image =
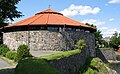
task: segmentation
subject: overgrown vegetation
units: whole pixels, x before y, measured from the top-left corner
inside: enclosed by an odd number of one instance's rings
[[[9,51],[6,53],[6,57],[12,60],[17,61],[17,53],[13,51]]]
[[[10,51],[10,50],[6,45],[2,44],[0,46],[0,55],[5,56],[8,51]]]
[[[5,44],[1,44],[0,47],[0,55],[1,55],[11,60],[14,60],[16,62],[23,59],[27,57],[32,57],[32,56],[29,51],[30,50],[27,45],[20,45],[17,50],[17,54],[15,51],[11,51]]]
[[[119,35],[116,31],[116,34],[115,32],[111,38],[109,44],[110,42],[110,47],[114,48],[116,50],[120,44],[120,33]]]
[[[87,45],[84,40],[79,40],[77,43],[77,49],[80,49],[81,50],[87,47]]]
[[[39,58],[40,59],[36,58],[32,59],[33,58],[27,58],[29,59],[25,59],[20,61],[17,66],[14,74],[61,74],[58,70],[54,68],[50,65],[44,60]]]
[[[108,74],[108,72],[106,66],[102,61],[101,59],[97,58],[88,58],[84,67],[83,65],[80,72],[80,74],[98,74],[99,72],[103,74]]]
[[[29,47],[28,46],[23,44],[24,45],[20,45],[17,50],[17,59],[18,61],[23,59],[27,57],[32,57],[32,56],[29,51],[30,51]]]

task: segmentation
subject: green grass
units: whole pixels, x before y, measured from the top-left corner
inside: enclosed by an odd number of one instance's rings
[[[109,74],[108,73],[106,66],[101,60],[102,59],[96,58],[88,58],[86,62],[86,64],[83,68],[82,66],[83,69],[80,70],[83,70],[79,73],[82,74],[98,74],[98,70],[99,71],[105,74]]]
[[[116,55],[120,55],[120,52],[116,51],[115,52]]]
[[[63,58],[68,57],[72,55],[77,54],[81,52],[80,49],[75,49],[77,50],[73,50],[62,52],[50,55],[38,57],[44,59],[48,61],[53,60],[57,60]]]
[[[33,59],[31,58],[27,59],[25,59],[19,62],[17,66],[14,74],[61,74],[58,70],[54,68],[45,61],[46,60],[35,58]]]
[[[17,66],[14,74],[62,74],[60,72],[49,64],[48,65],[47,61],[60,59],[63,58],[68,57],[75,54],[80,53],[80,50],[78,49],[74,50],[72,50],[58,53],[46,56],[44,56],[37,58],[28,58],[20,61]]]

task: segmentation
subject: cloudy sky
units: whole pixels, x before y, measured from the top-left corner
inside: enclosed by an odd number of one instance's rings
[[[102,31],[103,37],[107,37],[110,36],[117,31],[118,32],[120,33],[120,0],[21,0],[19,4],[17,6],[19,11],[20,10],[22,12],[24,16],[21,18],[17,19],[16,18],[14,22],[11,23],[13,23],[21,20],[34,15],[35,13],[48,9],[49,5],[51,5],[51,7],[50,8],[54,10],[62,13],[66,16],[83,23],[87,23],[85,22],[96,25],[98,29]]]

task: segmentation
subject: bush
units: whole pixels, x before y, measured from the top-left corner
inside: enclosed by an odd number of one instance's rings
[[[77,48],[81,50],[82,49],[86,48],[87,46],[87,44],[83,41],[85,40],[79,40],[77,43]]]
[[[2,44],[0,46],[0,55],[1,55],[5,56],[8,51],[10,51],[10,50],[6,45]]]
[[[109,74],[107,68],[106,64],[103,62],[102,61],[100,58],[96,57],[92,58],[94,57],[89,57],[86,61],[85,65],[83,66],[81,66],[80,71],[80,73],[78,74],[99,74],[100,71],[102,74]]]
[[[18,61],[23,59],[27,57],[32,57],[32,56],[29,51],[30,50],[27,45],[23,45],[25,44],[21,45],[20,45],[17,50],[17,59]]]
[[[12,60],[17,61],[17,53],[13,51],[9,51],[6,53],[6,57]]]

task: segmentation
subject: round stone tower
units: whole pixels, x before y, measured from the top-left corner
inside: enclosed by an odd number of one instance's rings
[[[10,25],[4,27],[3,30],[4,34],[3,35],[3,43],[7,45],[10,49],[17,49],[19,45],[24,44],[28,45],[31,51],[32,50],[60,50],[64,51],[65,50],[70,50],[75,48],[77,41],[81,39],[85,41],[88,46],[89,51],[93,53],[96,51],[94,51],[95,47],[95,40],[93,32],[97,31],[96,30],[95,28],[89,26],[71,19],[67,17],[66,17],[62,14],[50,9],[48,9],[38,13],[31,17],[23,20],[14,24],[10,24]]]

